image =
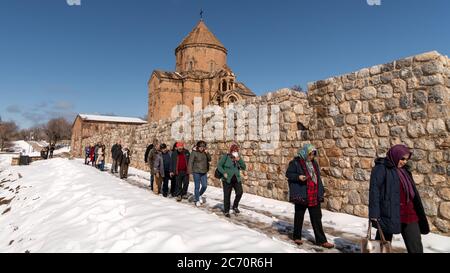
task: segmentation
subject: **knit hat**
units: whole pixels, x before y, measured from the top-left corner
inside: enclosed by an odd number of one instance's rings
[[[183,147],[184,147],[184,143],[182,142],[177,142],[176,144],[176,148]]]

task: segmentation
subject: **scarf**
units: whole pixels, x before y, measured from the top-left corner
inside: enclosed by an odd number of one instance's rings
[[[415,193],[413,187],[413,182],[410,176],[406,171],[405,167],[398,168],[398,163],[404,156],[409,155],[409,159],[412,153],[410,151],[408,147],[402,144],[399,144],[392,147],[387,153],[387,158],[392,162],[396,169],[399,179],[404,190],[407,196],[407,202],[408,202],[415,197]]]
[[[303,159],[306,165],[307,170],[313,181],[313,182],[317,184],[317,177],[313,163],[308,158],[308,156],[311,152],[316,151],[315,147],[311,144],[305,144],[303,148],[299,150],[298,155],[299,157]]]

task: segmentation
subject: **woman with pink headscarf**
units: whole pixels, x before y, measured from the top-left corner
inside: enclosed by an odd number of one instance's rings
[[[233,205],[233,210],[235,214],[239,214],[240,212],[239,208],[238,208],[240,200],[243,194],[242,181],[240,173],[241,170],[246,170],[246,166],[243,160],[240,156],[239,151],[239,146],[235,143],[231,145],[228,154],[222,156],[218,163],[217,167],[218,171],[222,174],[222,179],[224,195],[224,214],[226,217],[230,217],[230,202],[232,189],[234,189],[236,194],[235,199]]]
[[[408,253],[423,253],[423,248],[421,240],[421,234],[428,234],[430,230],[421,199],[415,185],[411,172],[406,164],[410,160],[412,153],[407,146],[400,144],[392,147],[387,153],[386,158],[379,158],[375,160],[375,166],[372,170],[370,181],[369,206],[369,217],[377,228],[377,221],[386,240],[391,241],[394,234],[402,234]],[[377,233],[377,239],[381,238],[379,229]]]

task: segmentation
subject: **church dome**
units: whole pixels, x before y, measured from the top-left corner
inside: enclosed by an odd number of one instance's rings
[[[202,19],[188,35],[187,35],[176,49],[175,52],[177,52],[191,46],[197,46],[195,47],[201,46],[212,47],[223,51],[227,54],[227,51],[225,47],[207,27]]]

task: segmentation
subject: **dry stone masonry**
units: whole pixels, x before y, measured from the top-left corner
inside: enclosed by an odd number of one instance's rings
[[[287,200],[288,186],[284,174],[288,163],[304,143],[313,143],[319,149],[319,161],[326,190],[325,208],[332,210],[364,217],[368,216],[368,194],[370,174],[375,157],[382,157],[393,144],[403,143],[415,150],[410,164],[433,230],[445,234],[450,234],[450,78],[450,60],[435,51],[365,69],[352,73],[308,84],[308,95],[287,89],[248,99],[237,103],[245,106],[251,104],[259,106],[280,105],[280,148],[271,151],[262,150],[258,142],[247,140],[240,142],[242,155],[248,167],[244,175],[244,192],[281,200]],[[172,119],[139,126],[105,131],[83,140],[83,145],[101,141],[109,147],[119,139],[133,151],[132,166],[144,170],[148,169],[143,160],[146,146],[156,139],[171,145],[177,140],[171,138]],[[230,142],[213,142],[207,146],[213,157],[209,181],[217,187],[221,183],[211,175],[219,156],[227,151]],[[195,141],[188,141],[186,146],[191,149]]]

